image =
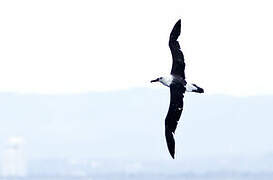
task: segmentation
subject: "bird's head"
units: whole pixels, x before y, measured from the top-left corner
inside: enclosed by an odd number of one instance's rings
[[[163,78],[164,77],[159,77],[159,78],[152,80],[151,79],[151,83],[156,82],[161,82]]]

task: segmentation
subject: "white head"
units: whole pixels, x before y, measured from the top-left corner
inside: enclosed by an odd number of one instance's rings
[[[168,76],[166,77],[160,77],[156,79],[150,81],[152,82],[150,83],[155,82],[159,82],[168,87],[169,87],[172,82],[173,79],[172,76]]]

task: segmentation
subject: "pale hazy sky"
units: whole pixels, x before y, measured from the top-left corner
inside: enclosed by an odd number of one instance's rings
[[[228,1],[212,0],[175,1],[145,0],[132,1],[124,0],[104,0],[100,1],[70,0],[49,0],[45,1],[37,0],[10,0],[0,2],[0,92],[57,93],[75,93],[106,90],[115,90],[134,87],[154,87],[148,81],[158,76],[170,72],[172,59],[168,46],[169,34],[177,19],[182,18],[182,32],[180,40],[186,61],[186,75],[188,80],[194,82],[204,88],[209,94],[252,95],[273,94],[272,72],[273,60],[273,20],[273,1],[257,0],[232,0]]]

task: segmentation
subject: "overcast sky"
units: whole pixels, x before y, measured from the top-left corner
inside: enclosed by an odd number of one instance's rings
[[[0,92],[41,93],[77,93],[95,91],[116,90],[137,87],[161,87],[157,85],[152,85],[148,82],[157,76],[170,73],[171,64],[171,56],[168,46],[169,33],[178,19],[182,17],[182,30],[180,41],[186,61],[186,75],[188,80],[202,86],[208,94],[253,95],[273,94],[272,72],[273,22],[273,2],[262,0],[257,1],[237,0],[224,1],[214,0],[175,1],[145,0],[132,1],[124,0],[81,1],[61,0],[49,0],[45,1],[29,0],[0,1]]]

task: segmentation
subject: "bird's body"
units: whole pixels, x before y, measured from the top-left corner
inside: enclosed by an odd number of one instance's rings
[[[173,135],[174,135],[175,131],[183,109],[183,100],[185,91],[190,92],[203,93],[204,91],[203,89],[194,84],[188,83],[185,79],[185,71],[184,73],[185,67],[184,56],[180,48],[179,42],[177,40],[180,34],[181,28],[181,19],[175,25],[170,35],[169,44],[170,49],[172,54],[173,62],[170,76],[161,77],[151,81],[152,82],[160,82],[164,85],[170,88],[170,104],[168,112],[165,121],[165,135],[167,143],[168,149],[172,157],[174,158],[175,150],[175,143]]]
[[[202,91],[201,88],[194,84],[188,83],[187,84],[186,80],[178,76],[171,75],[167,75],[169,76],[166,76],[159,78],[159,82],[160,82],[164,85],[168,87],[171,87],[169,86],[173,83],[179,84],[178,83],[182,84],[185,88],[185,91],[190,92],[192,92]],[[199,92],[201,93],[203,92]]]

